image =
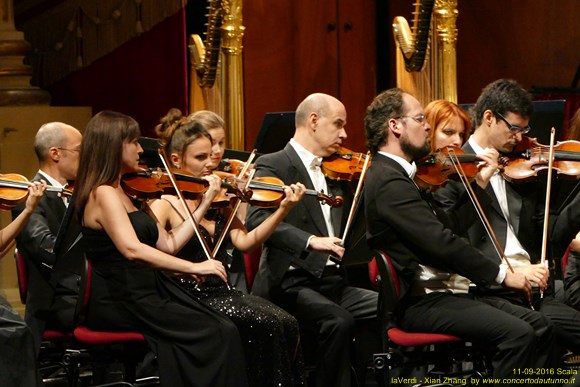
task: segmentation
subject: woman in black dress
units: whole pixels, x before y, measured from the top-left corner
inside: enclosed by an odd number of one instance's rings
[[[139,156],[143,151],[138,141],[140,133],[137,121],[117,112],[103,111],[94,116],[87,125],[82,144],[78,175],[75,188],[76,204],[75,214],[82,225],[87,247],[86,255],[93,265],[92,287],[87,319],[87,326],[100,330],[138,331],[142,333],[157,357],[161,384],[165,386],[243,386],[247,384],[243,351],[237,328],[226,318],[187,294],[165,275],[165,271],[192,277],[210,275],[226,282],[226,272],[221,262],[216,260],[193,263],[170,255],[180,250],[193,234],[191,227],[177,227],[169,232],[158,225],[145,209],[139,209],[123,189],[120,183],[122,174],[138,170]]]
[[[192,295],[216,310],[228,316],[236,325],[239,331],[244,345],[249,384],[255,386],[290,386],[303,384],[301,353],[299,349],[299,327],[295,318],[282,309],[262,298],[245,294],[228,286],[216,277],[209,276],[201,283],[180,279],[180,285]],[[210,250],[214,250],[220,235],[225,231],[227,238],[218,251],[215,258],[226,263],[228,256],[226,249],[228,240],[240,251],[250,251],[261,245],[291,209],[304,194],[305,188],[302,184],[298,183],[285,188],[285,198],[273,215],[249,234],[240,220],[234,216],[231,226],[228,230],[224,230],[232,210],[229,206],[218,209],[211,209],[199,223],[201,233]],[[208,178],[220,182],[219,178],[211,173],[215,162],[211,159],[212,147],[212,138],[199,122],[187,117],[173,123],[165,134],[166,145],[165,150],[174,166],[190,173],[194,176]],[[159,222],[167,228],[172,228],[185,222],[187,213],[177,197],[165,194],[161,199],[151,203],[151,208]],[[202,262],[208,260],[201,248],[201,242],[194,237],[177,255],[193,262]],[[220,189],[220,185],[216,184],[206,192],[201,200],[185,200],[189,211],[196,211],[209,205]]]

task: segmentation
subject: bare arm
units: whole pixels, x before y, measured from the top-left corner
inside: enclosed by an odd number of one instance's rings
[[[16,237],[23,228],[35,209],[44,193],[46,186],[46,182],[43,181],[39,182],[33,182],[31,186],[28,189],[29,192],[25,208],[13,221],[0,231],[0,250],[2,254],[0,258],[6,253]]]
[[[194,263],[174,257],[157,249],[140,242],[134,230],[124,205],[117,190],[110,186],[100,186],[93,191],[85,209],[85,224],[89,227],[104,230],[109,236],[120,253],[128,259],[143,262],[159,269],[190,274],[197,274],[201,275],[216,274],[226,281],[226,274],[223,265],[218,261],[213,260],[200,263]]]
[[[150,205],[151,210],[159,225],[159,239],[156,247],[162,251],[171,254],[175,254],[182,249],[185,244],[194,236],[194,229],[190,219],[186,218],[185,222],[181,222],[171,221],[171,217],[176,215],[171,206],[166,200],[155,200]],[[199,205],[193,213],[193,220],[197,223],[202,219],[216,195],[220,192],[221,186],[221,181],[218,176],[212,175],[203,177],[210,182],[209,188],[204,194]],[[182,208],[183,206],[181,202],[177,201],[176,206],[183,214],[190,212]],[[169,225],[176,225],[175,227]]]
[[[299,183],[284,187],[285,197],[276,211],[257,227],[249,233],[237,216],[234,219],[230,231],[230,237],[234,246],[242,252],[252,251],[261,245],[272,233],[298,201],[302,199],[306,189],[303,184]]]

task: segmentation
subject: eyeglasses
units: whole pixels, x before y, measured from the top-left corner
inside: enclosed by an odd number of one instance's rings
[[[80,152],[80,149],[74,149],[61,147],[57,147],[57,149],[62,150],[73,152]]]
[[[424,125],[426,122],[426,117],[424,114],[420,114],[416,116],[408,116],[402,115],[404,116],[395,117],[395,119],[406,118],[411,118],[417,122],[418,123]]]
[[[528,124],[525,128],[524,126],[523,128],[519,126],[513,125],[507,121],[507,120],[504,116],[497,112],[493,113],[506,123],[510,132],[515,135],[518,134],[527,134],[531,129],[531,128]]]

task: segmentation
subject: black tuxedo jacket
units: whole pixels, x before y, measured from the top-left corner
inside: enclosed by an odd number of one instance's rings
[[[55,302],[55,292],[64,296],[77,295],[81,269],[79,260],[68,262],[60,257],[66,256],[66,249],[62,249],[62,254],[55,254],[55,245],[67,208],[58,193],[52,192],[46,192],[37,207],[22,231],[16,239],[18,250],[26,262],[28,274],[28,291],[27,295],[25,319],[34,334],[38,344],[48,320],[54,322],[53,327],[68,330],[73,328],[74,300],[68,300],[63,304]],[[68,231],[75,240],[80,233],[80,227],[71,227]],[[23,210],[25,206],[17,206],[12,211],[13,218],[17,217]],[[37,174],[33,181],[43,179],[43,175]],[[75,251],[77,257],[82,253]]]
[[[509,212],[509,220],[519,241],[529,254],[532,262],[539,261],[541,249],[545,201],[546,182],[541,178],[534,182],[519,184],[506,181],[506,190]],[[484,192],[480,189],[476,194],[479,199],[484,199],[482,206],[485,214],[501,246],[505,249],[508,224],[492,187],[489,183]],[[466,229],[466,235],[473,246],[481,250],[490,257],[495,258],[498,263],[502,260],[498,255],[491,240],[487,234],[481,221],[475,221]],[[450,181],[446,186],[438,190],[434,195],[437,201],[446,209],[452,208],[460,197],[465,191],[461,183]],[[475,153],[468,143],[462,148],[468,153]]]
[[[328,258],[328,254],[306,250],[307,242],[310,236],[328,236],[320,204],[314,196],[305,196],[290,212],[265,243],[258,272],[254,281],[252,293],[263,297],[270,298],[280,291],[279,285],[285,273],[291,265],[305,269],[316,278],[321,276]],[[257,162],[255,176],[268,176],[280,178],[285,184],[301,182],[309,189],[315,189],[307,171],[293,147],[288,143],[283,150],[274,153],[261,156]],[[327,179],[327,183],[330,194],[343,196],[344,204],[340,207],[331,209],[331,214],[335,236],[340,238],[352,200],[352,191],[348,182],[340,182]],[[275,209],[260,208],[251,206],[248,211],[246,225],[250,231],[263,222]]]
[[[443,212],[435,207],[436,203],[425,198],[400,164],[388,157],[380,154],[375,154],[365,181],[365,211],[367,222],[367,240],[371,248],[384,250],[391,258],[400,277],[401,295],[406,295],[415,279],[416,270],[419,264],[462,275],[474,282],[486,286],[493,284],[499,272],[499,266],[472,246],[463,238],[453,232],[450,227],[462,228],[472,220],[462,215],[462,208],[447,215],[448,219],[443,223],[439,218]]]

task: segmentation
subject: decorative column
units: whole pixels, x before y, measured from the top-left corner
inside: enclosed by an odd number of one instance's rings
[[[458,0],[435,0],[434,14],[436,29],[436,36],[438,49],[436,55],[438,74],[437,97],[457,103],[457,79],[456,56],[456,47],[458,32],[456,25],[458,14],[457,6]]]
[[[13,0],[0,0],[0,106],[29,105],[48,105],[50,102],[50,95],[45,91],[39,88],[30,85],[32,73],[31,67],[23,63],[24,58],[30,49],[30,45],[24,40],[24,34],[16,30],[14,22]]]
[[[243,82],[242,41],[245,28],[242,24],[242,0],[230,0],[223,3],[224,17],[221,29],[222,48],[224,64],[222,68],[227,71],[226,80],[224,102],[224,118],[228,131],[228,141],[232,149],[245,150],[244,109],[244,97]]]

